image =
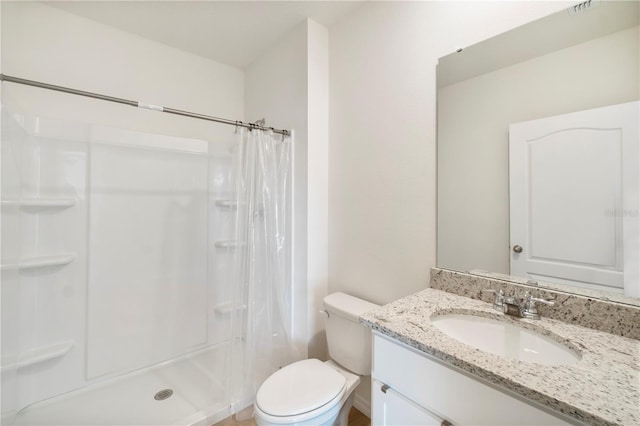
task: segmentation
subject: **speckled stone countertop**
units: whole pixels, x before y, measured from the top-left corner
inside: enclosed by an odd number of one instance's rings
[[[513,318],[493,310],[491,304],[481,301],[433,289],[427,289],[413,295],[403,298],[362,315],[361,322],[371,328],[423,352],[453,365],[488,381],[564,414],[580,422],[601,425],[640,425],[640,341],[550,319],[533,320]],[[437,330],[431,323],[431,316],[452,313],[470,314],[503,320],[538,332],[579,351],[583,357],[574,366],[533,364],[504,358],[466,345]]]

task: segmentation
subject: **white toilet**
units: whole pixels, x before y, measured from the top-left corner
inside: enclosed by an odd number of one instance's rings
[[[256,423],[260,426],[273,425],[335,425],[346,426],[349,411],[352,405],[355,389],[360,381],[360,375],[369,375],[371,371],[371,330],[359,324],[359,316],[379,306],[343,293],[333,293],[324,298],[324,304],[327,314],[326,331],[330,360],[325,362],[315,359],[302,360],[289,365],[272,374],[259,388],[254,406]]]

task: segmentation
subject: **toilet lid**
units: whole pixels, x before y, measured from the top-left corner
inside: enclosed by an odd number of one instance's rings
[[[291,364],[277,371],[266,380],[259,389],[256,396],[256,404],[265,413],[274,416],[293,416],[305,413],[320,408],[341,394],[345,386],[346,378],[333,368],[316,359],[308,359]]]

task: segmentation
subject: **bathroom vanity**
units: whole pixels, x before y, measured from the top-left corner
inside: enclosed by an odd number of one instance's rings
[[[505,393],[467,374],[462,370],[452,368],[445,363],[379,333],[374,334],[374,354],[372,398],[373,414],[373,424],[390,425],[432,425],[437,426],[451,424],[516,425],[520,424],[551,425],[569,425],[570,423]]]
[[[515,318],[496,312],[490,303],[434,289],[427,289],[362,315],[360,320],[374,331],[372,378],[372,425],[565,425],[569,424],[628,425],[640,424],[640,341],[544,317],[538,320]],[[507,334],[502,348],[483,350],[474,347],[475,343],[437,328],[434,324],[445,316],[477,318],[480,323],[484,321],[502,323],[524,330],[524,334]],[[538,359],[527,360],[526,348],[518,353],[518,340],[526,338],[528,332],[548,341],[550,350],[558,347],[576,355],[575,359],[558,357],[556,352]],[[491,342],[489,334],[475,331],[479,344]]]

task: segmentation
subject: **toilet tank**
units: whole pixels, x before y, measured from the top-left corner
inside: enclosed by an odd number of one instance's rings
[[[324,298],[324,307],[328,314],[326,321],[326,333],[330,358],[345,368],[358,375],[371,375],[371,330],[359,323],[359,315],[379,307],[380,306],[346,294],[338,292],[330,294]]]

